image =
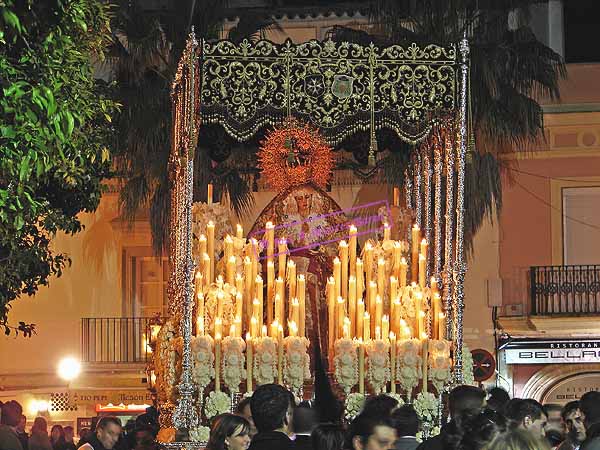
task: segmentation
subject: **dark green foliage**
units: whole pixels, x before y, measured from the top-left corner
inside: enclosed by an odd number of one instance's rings
[[[30,336],[35,328],[22,322],[14,327],[8,324],[9,303],[23,294],[34,295],[40,285],[47,285],[53,276],[60,276],[69,262],[68,256],[51,249],[52,239],[57,232],[72,234],[81,231],[82,225],[77,216],[80,212],[92,212],[98,207],[101,194],[101,180],[110,174],[111,115],[116,106],[107,94],[108,88],[94,79],[91,55],[100,60],[109,36],[109,12],[104,2],[98,0],[44,1],[22,0],[0,0],[0,109],[2,116],[0,132],[0,325],[8,335],[12,331]]]

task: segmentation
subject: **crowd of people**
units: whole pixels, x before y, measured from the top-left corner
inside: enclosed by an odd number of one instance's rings
[[[579,400],[572,401],[561,407],[544,406],[532,399],[510,399],[507,392],[499,388],[493,388],[488,392],[473,386],[458,386],[451,391],[448,398],[448,420],[439,434],[420,443],[417,438],[421,426],[417,413],[411,404],[399,405],[396,399],[384,394],[367,398],[362,410],[349,424],[321,422],[319,411],[309,402],[296,403],[293,395],[281,385],[267,384],[258,387],[252,396],[241,400],[234,414],[227,413],[218,416],[212,420],[207,450],[551,450],[600,450],[600,391],[586,392]],[[158,430],[156,411],[149,411],[123,427],[119,419],[111,416],[97,417],[90,431],[82,430],[79,441],[75,444],[73,427],[54,425],[49,432],[46,420],[42,417],[36,418],[29,433],[25,432],[26,420],[19,403],[12,401],[0,405],[0,450],[160,450],[160,445],[155,441]]]

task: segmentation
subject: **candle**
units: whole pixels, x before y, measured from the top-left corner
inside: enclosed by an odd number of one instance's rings
[[[377,286],[377,293],[382,299],[384,298],[386,274],[385,267],[385,261],[383,258],[379,258],[378,263]]]
[[[393,258],[394,276],[397,278],[401,277],[400,276],[401,253],[401,243],[398,241],[394,241],[393,248]]]
[[[224,240],[224,257],[226,262],[230,260],[229,259],[233,254],[233,240],[231,236],[227,235]]]
[[[349,280],[348,302],[349,326],[349,331],[352,336],[356,335],[355,334],[356,325],[356,279],[354,275],[350,275]]]
[[[290,299],[296,297],[296,265],[293,260],[289,260],[287,266],[288,272],[287,277],[288,275],[288,298]]]
[[[275,290],[276,294],[279,298],[279,308],[275,310],[276,315],[276,319],[278,323],[282,323],[282,321],[285,316],[285,303],[284,305],[285,298],[285,294],[284,283],[283,278],[278,277],[275,283],[276,287]]]
[[[400,281],[400,287],[403,288],[406,286],[407,280],[407,269],[408,267],[407,262],[405,258],[401,258],[400,265],[400,276],[399,274]]]
[[[397,298],[398,294],[398,281],[396,277],[392,275],[391,277],[390,275],[390,305]]]
[[[336,256],[333,262],[333,274],[335,285],[335,297],[337,297],[341,296],[341,262],[339,258],[337,257]]]
[[[273,261],[269,260],[267,263],[267,323],[271,323],[273,320],[274,309],[275,275],[275,267]]]
[[[364,313],[363,324],[363,338],[365,342],[366,343],[369,339],[370,341],[370,327],[371,329],[370,320],[370,314],[367,312]]]
[[[341,294],[346,300],[348,297],[348,245],[346,241],[342,240],[339,244],[339,248],[341,268]]]
[[[391,377],[391,381],[390,390],[393,395],[396,391],[396,382],[395,384],[396,376],[396,336],[394,332],[390,332],[389,336],[390,338],[390,359]]]
[[[244,316],[247,324],[251,317],[252,298],[253,300],[252,291],[252,262],[250,257],[246,256],[244,259],[244,296],[245,308],[246,312]]]
[[[210,258],[210,277],[212,277],[207,280],[209,284],[213,282],[215,273],[214,267],[215,261],[215,226],[213,222],[209,221],[207,225],[207,251]]]
[[[430,279],[430,287],[432,298],[438,291],[438,285],[437,280],[435,276],[432,276]]]
[[[382,316],[383,304],[381,296],[377,295],[376,297],[375,306],[375,318],[374,323],[375,327],[382,327]]]
[[[197,295],[197,318],[198,316],[197,325],[197,335],[204,336],[204,327],[205,307],[204,296],[200,291]]]
[[[383,339],[387,340],[389,336],[390,332],[389,328],[390,328],[389,320],[389,316],[385,314],[382,318],[381,332],[382,336]]]
[[[419,254],[419,277],[418,275],[419,282],[419,286],[423,289],[425,288],[426,282],[426,258],[423,254]]]
[[[445,333],[446,335],[446,317],[445,313],[441,312],[438,315],[438,339],[442,340],[446,338]]]
[[[364,247],[364,266],[366,277],[366,283],[367,288],[372,280],[373,249],[371,243],[367,242]]]
[[[369,314],[373,317],[375,317],[376,309],[377,287],[377,282],[371,281],[368,292],[368,299],[367,305]],[[371,323],[372,330],[370,331],[374,332],[375,322]]]
[[[384,222],[383,226],[384,232],[384,240],[390,240],[391,238],[391,228],[389,224],[390,223]]]
[[[271,323],[270,330],[270,337],[277,339],[278,331],[278,323],[277,321],[273,321],[275,322]]]
[[[363,296],[364,284],[364,276],[363,265],[362,261],[359,257],[356,261],[356,297],[358,298],[362,298]]]
[[[241,239],[243,239],[243,229],[242,225],[238,223],[236,226],[236,238]]]
[[[209,183],[208,185],[207,194],[207,202],[209,205],[212,204],[213,200],[213,185]]]
[[[365,389],[364,376],[365,369],[364,365],[365,355],[364,345],[362,340],[360,337],[358,341],[359,356],[359,360],[358,364],[359,368],[359,393],[364,394]]]
[[[336,306],[334,292],[334,283],[332,278],[329,278],[327,285],[327,294],[328,316],[328,344],[329,352],[328,352],[330,363],[333,361],[334,347],[336,329],[335,324],[335,310]]]
[[[278,243],[278,277],[285,278],[286,261],[287,249],[287,242],[285,238],[281,238]]]
[[[203,263],[204,274],[203,279],[207,281],[206,282],[209,286],[211,283],[211,265],[210,258],[207,253],[204,253],[202,258],[204,262]]]
[[[259,317],[260,315],[260,304],[258,299],[254,297],[253,304],[252,313],[252,317],[256,322],[256,326],[254,331],[252,334],[253,337],[258,337],[258,332],[262,326],[262,322]]]
[[[236,285],[235,284],[236,264],[236,257],[234,256],[230,256],[227,263],[226,272],[227,283],[228,283],[232,286]]]
[[[297,337],[298,332],[298,328],[296,322],[293,321],[288,324],[289,331],[289,335],[293,337]]]
[[[242,330],[241,318],[240,316],[236,316],[234,320],[235,333],[232,335],[235,337],[241,337],[241,328]]]
[[[267,247],[267,260],[271,260],[273,259],[274,251],[274,227],[273,223],[269,221],[269,222],[266,223],[266,230],[265,235],[266,233]]]
[[[258,337],[258,321],[256,317],[254,316],[252,316],[250,322],[250,332],[252,337],[254,338]]]
[[[263,300],[263,281],[261,276],[257,274],[255,281],[255,294],[259,304],[259,309],[257,318],[258,322],[259,330],[260,330],[263,324],[264,305]]]
[[[253,388],[252,383],[253,385],[253,345],[252,338],[250,333],[246,333],[246,363],[247,377],[247,381],[246,392],[252,392]]]
[[[356,275],[356,258],[357,236],[357,228],[352,224],[349,229],[349,265],[350,263],[349,274],[352,275]]]
[[[415,328],[416,336],[420,338],[423,329],[421,328],[422,318],[421,314],[423,311],[421,310],[422,306],[421,301],[423,295],[419,292],[414,295],[415,315]]]
[[[419,251],[420,234],[420,230],[419,225],[415,224],[412,229],[412,248],[411,271],[411,275],[412,281],[416,281],[418,273],[417,274],[418,269]]]
[[[425,256],[426,259],[427,257],[428,253],[428,243],[426,239],[422,239],[420,246],[420,253]]]
[[[436,339],[444,339],[444,333],[439,334],[440,326],[439,327],[440,315],[441,312],[443,316],[443,314],[440,294],[436,292],[433,294],[432,305],[432,317],[434,322],[432,328],[432,334],[437,333]]]
[[[207,253],[207,239],[205,235],[203,234],[201,234],[199,238],[199,247],[200,255],[202,255],[205,253]]]
[[[305,297],[306,291],[305,278],[304,274],[298,275],[297,284],[297,290],[299,305],[299,320],[298,324],[299,328],[299,335],[302,337],[306,337],[305,322],[306,314],[306,310]]]
[[[261,337],[267,337],[267,326],[265,325],[263,325],[261,331]]]
[[[216,315],[217,319],[222,320],[223,314],[223,309],[224,295],[222,291],[218,291],[217,296],[217,308]],[[215,320],[215,324],[217,323]]]
[[[343,327],[344,319],[346,314],[345,309],[345,300],[340,295],[337,299],[337,323],[336,334],[337,338],[341,338],[343,334]]]
[[[393,206],[399,206],[399,202],[400,194],[399,189],[398,187],[394,187],[393,190]]]
[[[215,391],[220,392],[220,382],[221,360],[221,333],[215,335]],[[216,320],[220,320],[218,317]]]
[[[396,297],[391,304],[391,323],[392,329],[395,333],[400,334],[400,324],[401,318],[400,316],[401,302],[399,297]]]
[[[424,338],[422,341],[422,378],[423,382],[422,387],[422,392],[427,392],[428,388],[428,339]]]
[[[350,335],[350,319],[347,317],[344,318],[343,331],[343,338],[345,339],[349,339]]]
[[[258,273],[258,259],[260,251],[260,249],[258,245],[258,241],[254,238],[252,238],[251,241],[251,250],[252,248],[251,255],[252,269],[251,280],[255,280],[256,277]]]
[[[235,337],[236,333],[236,329],[235,320],[234,323],[230,325],[229,336],[234,337]]]
[[[278,384],[283,385],[283,325],[278,325],[277,341],[278,345]]]
[[[292,321],[293,323],[298,324],[300,319],[299,314],[299,302],[297,298],[293,298],[291,304],[291,315]]]
[[[364,302],[361,298],[357,301],[356,322],[356,331],[355,336],[358,336],[362,338],[364,332],[363,331],[363,324],[364,320],[365,308]]]
[[[203,336],[204,334],[204,317],[200,315],[198,315],[196,321],[196,336]]]

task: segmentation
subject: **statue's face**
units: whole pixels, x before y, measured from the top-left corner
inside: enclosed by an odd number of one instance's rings
[[[310,210],[310,204],[311,202],[312,194],[302,194],[304,195],[299,195],[294,197],[296,201],[298,208],[299,213],[302,214],[307,214]]]

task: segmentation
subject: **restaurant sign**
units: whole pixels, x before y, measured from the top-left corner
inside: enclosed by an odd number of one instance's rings
[[[511,341],[500,348],[505,351],[506,364],[553,364],[576,363],[600,363],[600,340],[530,340],[528,341]]]
[[[151,392],[145,389],[109,390],[70,390],[71,401],[74,405],[81,406],[88,405],[94,407],[99,404],[105,405],[108,404],[118,405],[122,404],[126,405],[131,404],[152,404],[152,396]]]

